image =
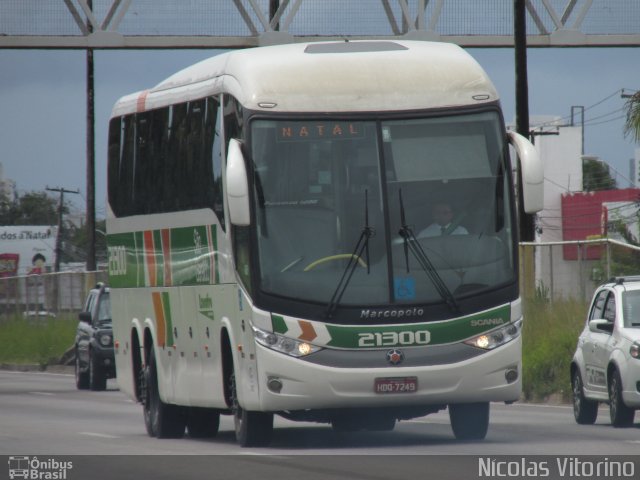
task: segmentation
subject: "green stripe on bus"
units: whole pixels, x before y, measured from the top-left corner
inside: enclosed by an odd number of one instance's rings
[[[272,322],[272,326],[273,330],[275,333],[284,334],[288,331],[288,328],[285,321],[283,317],[278,315],[272,314],[271,316]]]
[[[392,333],[399,337],[403,336],[409,339],[430,339],[426,342],[410,341],[404,346],[427,345],[439,345],[460,342],[493,329],[510,321],[511,311],[509,304],[481,313],[460,318],[442,321],[432,322],[377,325],[348,326],[332,324],[325,324],[331,339],[327,342],[327,346],[338,348],[370,348],[359,344],[364,336],[372,336]],[[284,317],[272,314],[272,325],[274,333],[286,334],[288,328]],[[289,320],[295,322],[298,320],[293,318]],[[321,322],[311,322],[317,325]]]
[[[429,345],[438,345],[459,342],[495,328],[510,321],[510,306],[503,307],[467,317],[439,322],[410,324],[350,327],[345,327],[333,325],[326,325],[332,340],[327,345],[339,348],[358,348],[360,339],[362,334],[370,334],[390,332],[398,333],[407,332],[415,332],[429,331]]]
[[[217,225],[211,225],[211,234],[213,246],[213,253],[214,257],[213,259],[214,263],[215,275],[215,283],[218,284],[220,283],[220,279],[219,264],[218,259],[219,257],[218,252],[217,229]]]
[[[162,235],[160,230],[151,231],[154,242],[154,251],[146,252],[143,238],[144,232],[140,231],[109,235],[107,240],[109,253],[109,283],[115,288],[149,287],[152,273],[156,274],[156,286],[165,286],[165,267],[169,269],[172,286],[219,284],[220,278],[217,245],[217,225],[206,225],[169,229],[170,250],[166,259],[162,246]],[[155,261],[155,270],[145,272],[145,256],[151,256]]]

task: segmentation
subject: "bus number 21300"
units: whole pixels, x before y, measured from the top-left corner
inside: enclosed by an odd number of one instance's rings
[[[430,332],[426,330],[421,330],[417,331],[402,331],[398,332],[394,331],[377,332],[359,333],[358,347],[389,347],[401,345],[407,346],[414,345],[427,345],[430,341]]]

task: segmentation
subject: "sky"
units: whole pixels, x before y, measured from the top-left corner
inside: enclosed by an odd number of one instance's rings
[[[65,197],[81,210],[86,207],[86,56],[84,51],[68,50],[0,50],[0,159],[4,177],[15,181],[18,194],[58,187],[80,191],[79,195],[69,195]],[[640,88],[640,47],[617,48],[594,47],[590,48],[529,48],[528,53],[529,112],[533,121],[539,115],[562,117],[568,124],[572,106],[585,106],[585,154],[598,156],[612,166],[621,186],[628,187],[629,163],[639,145],[623,135],[624,117],[622,90],[631,93]],[[98,219],[106,216],[106,145],[108,121],[113,105],[121,96],[153,86],[176,71],[220,52],[216,50],[96,50],[94,55],[95,69],[95,97],[96,215]],[[515,118],[515,90],[514,53],[512,48],[476,48],[467,50],[484,68],[493,81],[500,95],[506,123],[513,123]]]

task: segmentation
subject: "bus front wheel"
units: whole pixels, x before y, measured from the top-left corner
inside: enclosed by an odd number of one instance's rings
[[[461,440],[481,440],[485,438],[488,430],[490,406],[488,402],[482,402],[478,403],[458,404],[448,405],[451,426],[456,439]]]
[[[271,441],[273,430],[273,414],[264,412],[248,411],[240,406],[238,400],[236,387],[235,372],[232,372],[230,378],[231,406],[234,418],[235,432],[237,442],[243,447],[252,447],[267,446]]]

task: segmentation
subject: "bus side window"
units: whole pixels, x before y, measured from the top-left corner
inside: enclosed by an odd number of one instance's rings
[[[136,123],[136,115],[130,115],[124,118],[124,130],[123,145],[120,164],[119,181],[119,187],[120,191],[125,193],[122,196],[121,211],[120,216],[125,216],[133,214],[134,191],[134,187],[133,183],[134,179],[135,151]]]
[[[209,108],[208,117],[207,135],[212,135],[212,154],[211,158],[213,173],[213,190],[212,207],[219,220],[222,229],[226,231],[224,208],[224,201],[222,177],[223,152],[222,147],[222,118],[221,111],[218,100],[212,96],[208,101]]]
[[[234,226],[232,228],[232,236],[235,266],[239,277],[247,291],[251,293],[252,289],[251,284],[251,273],[250,226]],[[243,140],[243,127],[241,106],[237,100],[230,95],[223,95],[222,99],[223,111],[223,125],[224,131],[225,153],[227,152],[229,143],[232,138]]]
[[[109,126],[108,164],[108,178],[113,180],[108,182],[108,191],[109,203],[117,217],[121,212],[121,203],[119,199],[123,196],[119,194],[120,186],[120,182],[114,180],[119,179],[119,175],[121,166],[121,154],[123,138],[124,122],[122,117],[118,117],[111,120]]]

